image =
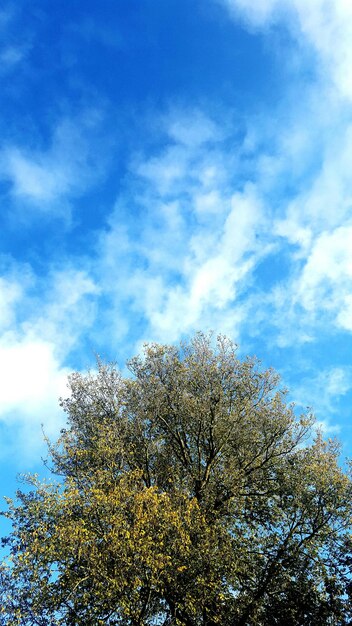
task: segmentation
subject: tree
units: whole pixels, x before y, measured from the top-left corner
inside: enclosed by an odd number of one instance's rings
[[[144,355],[128,362],[132,377],[124,378],[114,366],[99,363],[97,374],[73,374],[69,381],[71,396],[61,401],[69,422],[56,444],[49,444],[51,469],[58,479],[44,483],[34,476],[26,477],[30,489],[18,491],[16,502],[10,500],[7,515],[13,522],[13,531],[3,541],[10,557],[2,563],[2,624],[9,626],[101,626],[144,626],[157,624],[165,626],[339,625],[350,623],[351,609],[348,597],[351,536],[351,480],[340,468],[338,446],[315,435],[312,415],[295,416],[293,406],[286,403],[285,391],[278,389],[278,376],[271,370],[262,370],[257,359],[238,360],[235,346],[227,339],[197,334],[190,342],[176,346],[146,345]]]

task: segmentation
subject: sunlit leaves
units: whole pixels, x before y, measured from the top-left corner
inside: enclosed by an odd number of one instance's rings
[[[277,389],[277,376],[271,371],[263,371],[255,359],[239,360],[231,342],[220,336],[214,348],[211,338],[198,334],[191,342],[178,347],[147,345],[143,356],[129,361],[132,378],[123,379],[114,367],[100,363],[97,375],[74,374],[70,380],[72,395],[61,403],[68,414],[68,425],[57,443],[50,446],[51,466],[59,482],[44,484],[35,477],[27,477],[29,489],[19,493],[16,503],[9,502],[8,517],[13,521],[13,531],[5,541],[9,557],[2,567],[2,623],[11,626],[81,626],[146,626],[154,624],[192,626],[285,624],[289,625],[348,624],[350,608],[348,599],[351,514],[351,482],[338,466],[338,446],[317,436],[312,442],[311,415],[296,417],[292,407],[285,404],[285,393]]]

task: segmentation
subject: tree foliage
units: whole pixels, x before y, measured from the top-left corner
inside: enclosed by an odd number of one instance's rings
[[[144,354],[127,363],[132,375],[124,378],[114,366],[99,363],[97,374],[73,374],[69,381],[71,396],[61,401],[69,422],[56,444],[50,446],[50,466],[59,479],[45,483],[34,476],[27,477],[30,488],[17,493],[17,501],[9,501],[8,517],[13,521],[13,531],[3,541],[9,556],[1,565],[2,623],[7,626],[118,626],[172,626],[338,625],[352,623],[349,596],[351,558],[351,481],[339,467],[337,445],[313,435],[311,415],[296,417],[272,370],[263,371],[256,359],[238,360],[234,344],[222,336],[216,340],[198,333],[189,343],[176,346],[146,345]]]

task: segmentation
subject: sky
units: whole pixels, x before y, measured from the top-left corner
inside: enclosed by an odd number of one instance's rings
[[[19,0],[4,2],[0,20],[0,495],[13,495],[18,472],[43,472],[41,457],[46,456],[43,433],[54,440],[65,423],[57,398],[67,396],[67,374],[94,368],[96,355],[123,368],[126,359],[140,352],[144,341],[175,343],[199,330],[226,334],[239,345],[239,356],[258,355],[265,367],[275,367],[299,412],[311,406],[326,435],[340,437],[343,457],[352,455],[352,173],[352,4],[350,0],[69,0]]]

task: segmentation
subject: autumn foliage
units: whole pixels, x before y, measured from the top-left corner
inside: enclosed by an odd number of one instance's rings
[[[348,474],[339,469],[337,445],[314,434],[311,415],[296,416],[271,370],[263,371],[256,359],[238,360],[235,346],[228,340],[198,334],[189,342],[178,347],[147,345],[144,354],[129,361],[130,377],[123,377],[115,367],[100,363],[96,374],[70,376],[70,397],[61,401],[69,422],[56,444],[50,444],[50,464],[56,479],[47,483],[28,475],[26,491],[18,492],[16,502],[9,501],[7,515],[13,522],[13,532],[2,541],[8,554],[1,567],[1,624],[8,626],[140,626],[157,625],[170,626],[339,625],[352,623],[349,595],[351,555],[351,483]]]

